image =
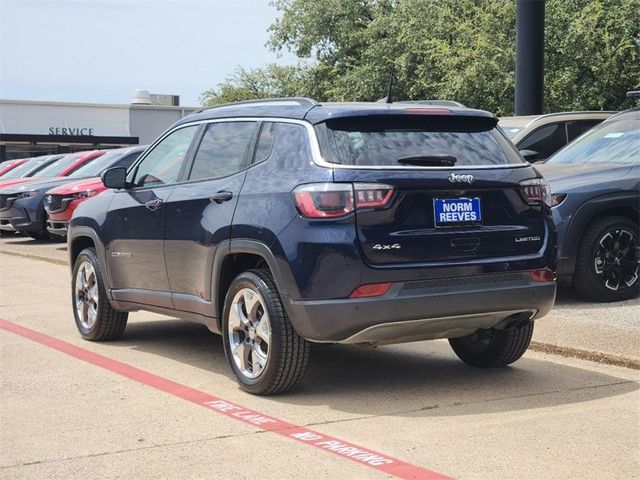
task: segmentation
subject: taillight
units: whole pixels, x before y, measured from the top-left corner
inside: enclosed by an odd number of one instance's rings
[[[556,278],[554,274],[551,270],[544,268],[546,269],[542,269],[534,270],[530,271],[530,275],[533,281],[538,282],[548,282],[552,281]]]
[[[355,203],[356,209],[367,208],[378,208],[386,206],[389,202],[393,194],[394,189],[390,185],[357,183],[354,184],[355,198]]]
[[[372,208],[380,208],[386,206],[392,198],[394,190],[392,186],[380,184],[359,184],[322,183],[298,186],[293,192],[294,200],[299,213],[305,218],[335,218],[345,216],[359,209]]]
[[[389,281],[384,283],[365,284],[358,287],[352,292],[349,298],[356,298],[375,297],[384,295],[388,292],[392,285]]]
[[[542,178],[536,178],[523,181],[520,184],[522,192],[529,204],[536,204],[542,202],[549,206],[553,205],[550,191],[550,187],[547,181]]]
[[[415,107],[413,108],[406,108],[404,113],[413,114],[420,114],[443,115],[448,115],[454,113],[450,109],[442,108],[428,108],[430,107],[423,108]]]
[[[298,187],[293,191],[294,199],[299,212],[303,216],[309,218],[332,218],[345,216],[354,211],[352,186],[349,184],[340,184],[325,183],[321,184],[311,184]]]

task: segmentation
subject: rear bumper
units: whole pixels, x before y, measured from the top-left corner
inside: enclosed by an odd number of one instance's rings
[[[495,274],[398,283],[384,296],[372,298],[311,301],[293,301],[285,297],[285,306],[293,326],[302,337],[315,342],[358,343],[395,343],[440,338],[450,338],[467,335],[481,328],[506,328],[510,322],[530,318],[539,318],[547,314],[555,302],[556,282],[534,282],[527,271]]]

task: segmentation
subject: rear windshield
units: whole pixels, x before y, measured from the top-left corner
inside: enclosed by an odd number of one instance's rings
[[[66,169],[72,165],[77,160],[81,157],[87,153],[82,151],[82,153],[72,154],[67,155],[56,161],[52,164],[37,172],[33,177],[43,178],[50,177],[54,177],[59,175]]]
[[[353,117],[330,120],[316,126],[324,158],[329,162],[347,165],[368,166],[394,166],[398,167],[415,166],[489,166],[515,164],[520,165],[524,163],[511,144],[497,129],[495,119],[484,117],[436,116],[404,116],[381,116]]]

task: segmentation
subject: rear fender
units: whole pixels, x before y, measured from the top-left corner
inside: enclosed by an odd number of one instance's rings
[[[584,231],[594,218],[606,212],[610,211],[612,215],[615,215],[616,209],[627,208],[638,211],[638,196],[632,192],[618,193],[604,195],[588,200],[577,209],[569,225],[562,250],[563,259],[562,260],[563,265],[559,268],[558,275],[573,275],[576,263],[576,254]]]
[[[247,253],[259,256],[264,259],[271,272],[279,292],[282,297],[288,297],[289,288],[288,287],[289,283],[283,275],[280,266],[283,262],[279,262],[269,246],[262,242],[249,239],[235,239],[228,240],[218,246],[213,260],[211,289],[212,307],[211,315],[216,318],[222,318],[222,311],[220,311],[218,293],[222,275],[222,269],[224,264],[224,260],[230,255],[241,253]]]

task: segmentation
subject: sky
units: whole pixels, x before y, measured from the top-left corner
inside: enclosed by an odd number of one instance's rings
[[[294,57],[286,51],[278,55],[264,46],[270,36],[267,30],[280,13],[266,0],[0,0],[0,98],[28,100],[126,104],[130,102],[134,89],[144,89],[151,93],[180,95],[180,105],[198,106],[201,92],[216,85],[232,74],[236,67],[255,68],[271,62],[282,64],[296,63]]]

